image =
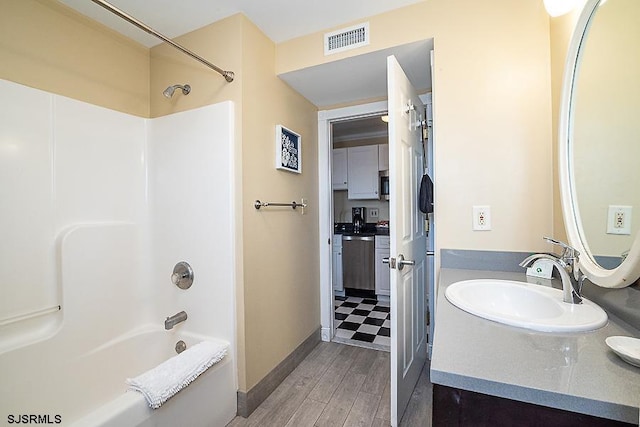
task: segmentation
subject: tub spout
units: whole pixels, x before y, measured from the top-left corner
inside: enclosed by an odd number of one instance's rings
[[[187,314],[184,310],[172,316],[166,318],[165,323],[165,329],[168,330],[172,329],[173,327],[179,323],[184,322],[187,318]]]

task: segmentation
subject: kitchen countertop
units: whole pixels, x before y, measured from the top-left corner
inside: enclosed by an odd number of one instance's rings
[[[334,234],[338,234],[348,236],[354,235],[359,236],[373,236],[377,235],[384,236],[389,236],[389,227],[376,227],[376,223],[367,223],[360,232],[354,232],[352,224],[348,223],[335,223],[334,226]]]
[[[449,284],[462,280],[489,278],[528,281],[524,273],[450,269],[442,268],[440,274],[435,325],[435,332],[431,365],[431,379],[432,383],[554,408],[637,424],[639,419],[640,389],[640,369],[621,360],[604,342],[608,336],[618,335],[640,337],[640,331],[609,313],[609,323],[596,331],[575,333],[544,333],[504,325],[469,314],[449,303],[444,293]]]

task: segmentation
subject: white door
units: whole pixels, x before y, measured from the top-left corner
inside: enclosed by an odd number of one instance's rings
[[[398,426],[426,359],[427,344],[425,295],[426,277],[426,238],[424,218],[418,207],[419,184],[424,170],[421,138],[422,104],[410,82],[394,56],[389,56],[387,61],[390,168],[390,257],[391,277],[391,421],[393,426]]]

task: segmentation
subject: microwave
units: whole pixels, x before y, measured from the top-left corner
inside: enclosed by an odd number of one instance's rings
[[[389,193],[390,189],[389,182],[389,172],[390,171],[386,170],[379,173],[380,177],[380,196],[382,200],[389,200]]]

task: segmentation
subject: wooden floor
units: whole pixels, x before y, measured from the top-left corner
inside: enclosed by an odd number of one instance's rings
[[[245,427],[249,426],[264,427],[295,427],[386,426],[390,426],[390,353],[335,343],[322,342],[309,355],[253,413],[249,418],[237,417],[229,423],[227,427]],[[413,427],[431,426],[431,412],[432,388],[429,378],[429,366],[427,362],[414,391],[400,426]]]

